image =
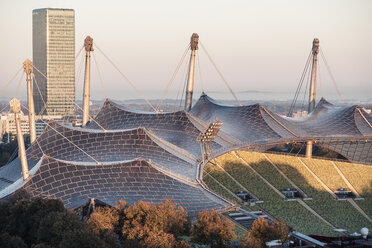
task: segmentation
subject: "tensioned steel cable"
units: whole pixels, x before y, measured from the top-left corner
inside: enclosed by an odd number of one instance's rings
[[[80,58],[80,62],[78,67],[77,76],[77,78],[75,73],[75,88],[76,88],[80,78],[81,72],[82,67],[84,59],[82,58],[85,56],[81,56]],[[81,53],[84,47],[84,45],[82,45],[79,50],[75,57],[75,65],[77,59]],[[76,119],[76,108],[75,111],[75,116],[74,116]],[[44,106],[45,108],[45,105]]]
[[[180,94],[181,90],[185,90],[185,87],[187,75],[188,72],[186,71],[188,67],[188,63],[184,63],[184,66],[181,79],[182,80],[183,80],[183,83],[181,82],[178,88],[178,89],[175,102],[174,106],[174,110],[176,110],[177,107],[176,102],[177,104],[179,97],[179,92]],[[180,104],[179,109],[181,108],[182,100],[181,100]]]
[[[179,108],[181,109],[182,103],[182,101],[184,97],[184,93],[186,92],[187,82],[188,77],[190,70],[190,64],[188,64],[188,68],[186,74],[183,87],[182,93],[181,95]]]
[[[9,158],[6,164],[10,163],[12,160],[13,162],[13,160],[15,157],[15,155],[18,151],[18,146],[17,146],[10,157]]]
[[[372,128],[372,124],[369,122],[361,111],[360,108],[357,108],[360,114],[364,120],[370,127],[371,128]]]
[[[303,142],[299,150],[295,156],[297,157],[302,150],[305,143]]]
[[[88,115],[90,120],[91,120],[99,126],[97,127],[99,127],[105,132],[107,132],[107,130],[94,119],[93,116],[89,115]],[[76,104],[74,100],[69,97],[68,97],[70,101],[74,103],[76,107],[77,106],[83,113],[83,109],[77,104]]]
[[[80,78],[81,74],[82,76],[82,70],[84,62],[84,56],[82,56],[84,55],[80,56],[80,60],[77,72],[77,76],[75,76],[75,87],[76,89],[79,84],[80,80]],[[77,118],[77,111],[76,111],[77,109],[75,108],[75,113],[74,117]]]
[[[60,135],[70,143],[81,151],[94,161],[99,165],[101,164],[100,162],[95,159],[89,154],[77,145],[71,141],[64,135],[56,129],[53,127],[47,122],[46,122],[42,119],[39,120],[41,121],[56,132],[57,133]],[[27,109],[29,108],[22,104],[20,105]]]
[[[32,74],[32,76],[34,80],[38,91],[43,103],[44,103],[44,106],[43,107],[38,114],[40,115],[41,112],[42,114],[45,109],[47,105],[45,101],[44,100],[43,96],[40,90],[38,83],[34,74]],[[40,72],[37,68],[33,66],[33,67],[43,75],[46,76]]]
[[[6,104],[0,111],[1,114],[4,110],[5,109],[8,107],[10,107],[9,104]]]
[[[309,65],[312,57],[312,49],[311,49],[308,56],[307,60],[305,64],[305,66],[301,76],[296,90],[295,95],[292,102],[288,113],[287,116],[290,117],[292,116],[293,112],[295,106],[300,92],[303,84],[303,81],[305,77],[308,70]]]
[[[320,64],[318,61],[317,66],[317,85],[319,85],[319,87],[317,87],[317,95],[322,96],[323,96],[323,89],[324,85],[323,84],[321,72]]]
[[[96,53],[92,52],[94,60],[98,74],[101,86],[103,91],[104,91],[105,97],[106,99],[108,96],[105,86],[104,88],[104,86],[102,78],[101,72],[98,65],[95,55],[95,54]]]
[[[75,63],[77,58],[78,58],[84,47],[84,45],[82,45],[75,57]]]
[[[225,78],[221,72],[218,68],[214,61],[212,59],[208,52],[204,46],[199,39],[199,43],[203,49],[207,56],[210,61],[219,75],[222,79],[225,84],[230,92],[232,94],[238,105],[241,105],[237,97],[229,85]]]
[[[38,82],[37,82],[35,77],[34,77],[36,85],[44,105],[45,107],[46,105],[46,104],[41,94],[38,84]],[[102,130],[106,132],[107,130],[105,129],[95,120],[94,119],[91,115],[89,115],[90,119],[91,120],[95,122]],[[67,96],[70,101],[76,105],[79,109],[83,111],[83,110],[78,104],[77,105],[75,101],[68,96]],[[43,73],[42,75],[45,77],[45,76]],[[36,68],[38,70],[35,66],[34,68]]]
[[[138,90],[135,86],[128,78],[113,62],[99,47],[95,42],[95,46],[103,55],[110,63],[120,74],[130,85],[135,91],[135,92],[141,96],[144,101],[152,108],[155,113],[157,113],[157,110],[143,94],[142,92]]]
[[[80,78],[84,62],[84,56],[81,56],[80,58],[80,62],[78,67],[77,76],[75,80],[76,80],[76,85],[77,87],[77,83],[80,82]]]
[[[39,143],[38,139],[35,139],[35,140],[43,155],[46,155],[42,148],[41,147],[40,143]]]
[[[10,85],[13,81],[18,75],[22,69],[23,67],[21,66],[14,76],[10,79],[6,85],[0,90],[0,96],[2,96],[5,92],[6,90]]]
[[[18,82],[15,94],[14,98],[15,97],[19,96],[18,95],[21,83],[22,80],[25,73],[24,71],[19,79],[19,82]]]
[[[330,74],[331,80],[337,92],[339,98],[342,103],[344,102],[344,101],[340,92],[337,85],[336,81],[330,68],[328,64],[322,49],[320,48],[319,48],[321,56],[326,66],[326,68],[329,74]]]
[[[305,105],[305,99],[307,95],[307,91],[310,90],[309,87],[310,79],[311,81],[310,77],[312,69],[312,64],[311,67],[309,71],[308,72],[306,81],[305,90],[303,97],[302,105],[301,110],[302,111],[304,111]]]
[[[197,49],[197,59],[199,72],[199,76],[202,90],[203,93],[204,91],[204,86],[202,74],[201,69],[200,61],[199,56],[200,58],[199,53],[199,52]]]
[[[167,93],[168,93],[169,89],[173,83],[180,68],[183,63],[184,60],[190,48],[190,44],[189,43],[186,47],[184,52],[181,58],[178,63],[176,68],[172,75],[172,76],[167,85],[165,89],[157,106],[156,107],[156,108],[159,112],[159,109],[161,106]]]

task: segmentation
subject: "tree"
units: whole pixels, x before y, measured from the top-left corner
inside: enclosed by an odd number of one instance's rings
[[[65,239],[69,239],[70,235],[78,230],[86,230],[85,226],[79,219],[76,215],[70,212],[65,211],[63,212],[52,212],[45,217],[41,222],[38,230],[37,237],[37,243],[42,243],[56,247]]]
[[[290,228],[282,221],[275,222],[271,224],[264,218],[257,218],[253,223],[250,230],[245,237],[244,236],[241,242],[241,247],[248,247],[259,248],[266,247],[265,243],[270,241],[279,239],[283,244],[288,241],[289,237]]]
[[[276,238],[280,240],[282,244],[286,244],[289,241],[290,237],[289,235],[291,231],[291,228],[285,224],[283,220],[282,220],[275,222],[273,225],[274,232],[276,236]]]
[[[174,247],[176,242],[174,236],[174,235],[161,231],[149,231],[143,243],[146,247],[147,248],[172,248]]]
[[[123,240],[138,240],[140,245],[148,247],[173,247],[178,244],[176,240],[181,235],[189,233],[190,227],[190,223],[187,212],[181,207],[177,207],[171,200],[167,200],[157,205],[139,201],[132,206],[124,210],[123,215],[124,217],[122,229]]]
[[[0,247],[5,248],[27,248],[27,246],[24,242],[21,237],[17,236],[11,236],[6,232],[0,234]]]
[[[147,217],[146,223],[152,231],[158,229],[167,233],[173,234],[176,239],[180,236],[185,234],[189,234],[190,226],[191,228],[191,223],[188,218],[188,213],[180,206],[176,207],[173,201],[169,200],[165,200],[158,205],[153,205],[151,208],[150,213]]]
[[[191,248],[191,246],[184,241],[179,241],[181,242],[176,243],[175,248]]]
[[[235,226],[231,222],[226,219],[221,218],[219,214],[215,212],[204,211],[199,213],[197,221],[194,224],[192,230],[192,242],[203,244],[209,244],[212,248],[217,247],[228,247],[231,241],[236,238],[236,236],[233,230]]]
[[[138,201],[132,206],[131,206],[124,210],[124,216],[125,214],[122,230],[122,234],[124,235],[125,239],[132,239],[143,240],[148,231],[147,228],[145,230],[146,218],[149,213],[150,209],[150,204],[142,201]]]
[[[7,229],[10,235],[17,235],[21,237],[29,247],[30,246],[37,243],[37,233],[39,229],[41,221],[47,216],[51,213],[61,212],[65,212],[66,210],[63,204],[60,200],[53,199],[49,199],[45,200],[40,198],[33,198],[29,200],[27,199],[22,199],[18,200],[11,206],[9,220]]]
[[[70,233],[64,237],[64,238],[58,246],[60,248],[110,248],[107,244],[92,233],[85,230],[74,230],[76,231]]]
[[[112,246],[115,246],[116,242],[120,237],[114,232],[118,229],[117,228],[119,221],[119,209],[112,207],[107,206],[105,207],[97,207],[95,211],[91,214],[88,221],[87,220],[87,225],[88,229],[100,237],[104,241]]]
[[[43,243],[41,243],[39,244],[34,245],[30,248],[54,248],[50,246]]]
[[[88,230],[86,225],[80,221],[78,217],[73,212],[66,210],[62,202],[58,200],[52,199],[31,198],[23,192],[19,192],[0,203],[0,228],[1,232],[0,239],[0,247],[25,247],[38,248],[61,247],[75,247],[79,248],[90,247],[110,247],[107,242],[102,240],[92,232]]]
[[[91,214],[87,223],[88,228],[95,233],[98,234],[105,231],[114,231],[114,227],[118,224],[119,217],[119,213],[117,209],[112,207],[107,206],[105,207],[97,207],[95,211]]]

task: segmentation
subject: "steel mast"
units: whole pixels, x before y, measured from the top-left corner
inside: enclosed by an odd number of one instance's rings
[[[21,128],[20,118],[18,114],[20,111],[20,102],[18,99],[14,98],[12,99],[11,99],[9,103],[12,111],[14,112],[16,128],[18,145],[19,155],[19,156],[21,163],[23,179],[25,180],[29,177],[29,173],[26,155],[24,140],[22,133]]]
[[[23,63],[24,72],[26,73],[27,77],[27,93],[28,109],[29,129],[30,139],[30,143],[33,143],[36,138],[36,133],[35,114],[34,103],[32,87],[31,82],[31,76],[33,72],[33,66],[32,62],[28,59],[26,59]]]
[[[311,81],[309,95],[309,100],[308,113],[311,113],[315,107],[316,93],[316,89],[317,69],[317,60],[318,62],[317,56],[319,52],[319,39],[315,38],[313,41],[313,49],[312,47],[313,59],[312,68]]]
[[[196,49],[197,50],[198,50],[198,46],[199,36],[197,33],[193,33],[191,37],[190,45],[191,49],[191,53],[189,67],[188,80],[186,92],[185,105],[185,110],[189,112],[192,106],[192,99],[194,83],[195,60]]]
[[[86,50],[85,71],[84,85],[83,102],[83,115],[82,126],[84,127],[87,123],[89,121],[89,117],[90,97],[90,51],[94,51],[93,46],[93,39],[89,36],[87,36],[84,41],[85,50]]]
[[[319,39],[315,38],[314,37],[312,50],[313,58],[311,79],[311,82],[309,92],[309,101],[308,112],[309,114],[313,111],[315,107],[316,93],[317,65],[317,60],[318,62],[317,56],[319,52]],[[313,145],[313,141],[309,140],[306,145],[306,157],[311,159],[312,155]]]

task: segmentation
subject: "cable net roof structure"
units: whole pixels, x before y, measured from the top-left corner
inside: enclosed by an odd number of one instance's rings
[[[355,162],[372,163],[372,127],[371,123],[372,117],[365,109],[357,105],[346,107],[341,107],[333,105],[322,98],[314,110],[308,116],[299,118],[292,118],[279,115],[258,104],[246,106],[230,106],[219,103],[204,94],[203,94],[197,102],[190,112],[191,115],[204,121],[211,121],[217,118],[224,123],[221,130],[229,134],[240,141],[235,147],[245,147],[249,150],[264,151],[276,144],[292,142],[304,142],[310,140],[316,141],[319,145],[326,147],[339,153],[351,161]]]
[[[20,189],[24,189],[34,196],[48,197],[61,199],[68,208],[76,208],[87,202],[92,197],[114,206],[116,200],[124,200],[131,204],[139,200],[157,203],[165,199],[172,199],[186,209],[191,216],[196,216],[197,212],[204,210],[214,210],[230,208],[232,204],[207,189],[200,179],[202,170],[200,144],[197,139],[200,133],[204,133],[211,122],[222,121],[223,125],[214,140],[210,145],[211,154],[210,159],[229,151],[243,148],[254,151],[264,151],[277,144],[292,142],[304,142],[311,139],[322,146],[335,150],[351,161],[368,163],[372,164],[372,116],[359,106],[343,107],[335,106],[322,99],[310,115],[300,118],[289,118],[273,113],[260,104],[245,106],[229,106],[217,102],[203,94],[190,112],[180,111],[165,113],[152,113],[130,110],[107,99],[99,112],[86,127],[74,127],[70,124],[51,121],[42,134],[27,150],[27,159],[31,177],[23,182],[19,157],[0,169],[0,199]]]

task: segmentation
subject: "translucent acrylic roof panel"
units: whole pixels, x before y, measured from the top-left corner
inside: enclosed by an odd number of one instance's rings
[[[172,178],[160,172],[144,160],[139,160],[130,162],[99,166],[91,165],[79,165],[62,162],[49,157],[45,157],[38,171],[23,187],[34,196],[47,197],[54,197],[62,200],[67,208],[73,209],[79,207],[91,198],[98,199],[110,205],[114,205],[117,200],[125,200],[127,203],[132,204],[139,200],[146,201],[152,203],[159,203],[166,199],[171,199],[185,208],[191,216],[196,216],[198,211],[218,209],[229,206],[228,204],[220,199],[206,192],[201,188],[188,185]]]
[[[218,120],[222,121],[224,123],[221,129],[222,131],[231,135],[243,142],[252,141],[250,142],[278,139],[282,137],[272,129],[264,120],[261,113],[261,107],[259,104],[247,106],[229,106],[217,103],[206,95],[202,95],[198,101],[189,112],[194,116],[206,122],[212,122]]]
[[[131,129],[132,128],[144,127],[160,138],[181,148],[187,150],[195,156],[200,157],[200,145],[197,139],[200,132],[203,131],[198,129],[189,118],[189,114],[184,111],[179,111],[168,113],[151,113],[129,110],[109,100],[106,100],[103,106],[92,122],[86,127],[99,129],[103,127],[104,129],[113,130]],[[216,143],[212,145],[218,150],[221,146]]]
[[[85,162],[101,162],[124,161],[142,158],[152,162],[160,168],[190,180],[195,180],[196,170],[196,160],[192,160],[171,149],[166,150],[167,146],[160,146],[147,134],[145,129],[141,128],[119,131],[104,132],[100,130],[96,130],[90,131],[85,129],[75,128],[54,122],[50,122],[43,133],[33,145],[36,149],[39,145],[45,155],[66,161]]]

